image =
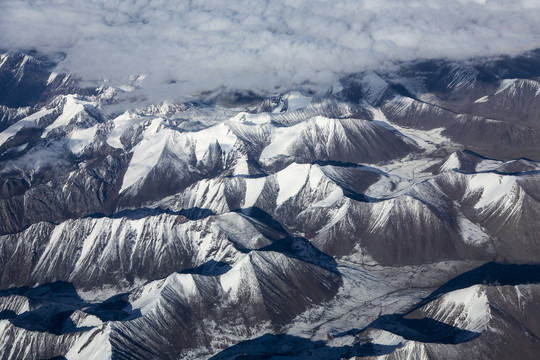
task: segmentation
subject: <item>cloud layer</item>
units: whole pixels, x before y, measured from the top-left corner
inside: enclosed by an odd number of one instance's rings
[[[65,69],[91,79],[109,78],[113,84],[125,83],[131,75],[145,74],[144,87],[162,95],[176,97],[221,87],[269,92],[306,86],[308,82],[317,89],[325,89],[342,74],[388,66],[396,62],[425,58],[450,58],[461,59],[474,56],[513,54],[540,46],[540,2],[535,0],[346,0],[331,1],[311,0],[243,0],[229,1],[207,0],[176,1],[156,0],[51,0],[45,1],[15,0],[2,3],[0,17],[0,47],[8,49],[34,49],[47,53],[66,52]]]

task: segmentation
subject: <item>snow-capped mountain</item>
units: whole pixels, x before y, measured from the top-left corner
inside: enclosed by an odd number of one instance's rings
[[[222,93],[187,100],[143,105],[129,98],[131,86],[88,88],[75,75],[55,73],[55,62],[31,53],[5,53],[0,58],[0,352],[2,359],[172,359],[299,358],[326,359],[356,358],[379,359],[537,359],[539,354],[540,260],[540,75],[530,71],[532,63],[540,66],[540,53],[533,52],[520,57],[478,61],[476,65],[438,61],[407,64],[393,74],[366,72],[345,77],[324,95],[295,91],[269,96]]]

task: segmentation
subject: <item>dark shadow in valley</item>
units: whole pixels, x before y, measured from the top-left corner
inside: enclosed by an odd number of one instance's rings
[[[89,218],[102,218],[106,217],[115,219],[120,218],[127,218],[131,220],[138,220],[152,216],[158,216],[164,214],[176,216],[182,216],[189,220],[199,220],[216,214],[213,211],[209,209],[200,208],[196,207],[188,209],[183,209],[176,211],[168,209],[142,207],[144,208],[130,209],[126,209],[110,215],[106,215],[102,213],[97,213],[86,216]]]
[[[480,333],[464,330],[430,318],[412,319],[406,318],[400,314],[390,314],[386,315],[382,315],[363,329],[354,329],[341,333],[335,335],[335,337],[352,336],[357,335],[370,329],[377,329],[386,331],[400,336],[407,340],[417,341],[427,343],[452,344],[456,344],[472,340],[480,335]]]
[[[540,265],[524,264],[525,265],[507,264],[502,264],[490,262],[460,275],[447,282],[428,296],[407,313],[410,313],[429,302],[445,294],[453,291],[467,288],[474,285],[491,285],[502,286],[509,285],[514,286],[523,284],[540,283]]]
[[[386,177],[389,175],[381,170],[375,167],[352,163],[335,161],[323,161],[317,160],[310,163],[321,166],[323,171],[327,177],[343,190],[343,195],[353,200],[360,202],[379,202],[385,200],[368,196],[364,193],[370,186],[378,182],[382,177]],[[333,168],[338,171],[328,171],[324,169],[325,165]]]
[[[491,173],[499,175],[510,176],[521,176],[538,175],[540,174],[540,170],[517,171],[514,172],[491,170],[478,171],[470,172],[458,170],[455,170],[456,172],[467,175],[480,174],[484,174]]]
[[[521,265],[488,263],[484,265],[460,275],[443,285],[404,314],[390,314],[381,316],[367,326],[361,329],[354,329],[334,335],[335,337],[352,336],[360,334],[371,328],[383,330],[399,335],[408,340],[418,341],[427,343],[456,344],[472,340],[481,335],[480,333],[464,330],[430,318],[407,318],[407,316],[430,302],[447,293],[479,284],[500,286],[509,285],[516,285],[534,283],[540,283],[540,265]]]
[[[322,341],[313,341],[309,339],[283,334],[278,335],[266,334],[262,336],[251,340],[241,342],[224,350],[210,358],[212,360],[225,360],[234,359],[238,360],[265,359],[278,358],[282,360],[287,359],[316,359],[339,360],[343,358],[375,356],[387,355],[402,345],[390,346],[367,343],[360,343],[352,345],[342,346],[336,347],[328,346]]]
[[[199,266],[181,271],[178,273],[185,274],[196,274],[206,276],[219,276],[224,274],[228,272],[232,268],[229,264],[211,259],[203,264]]]
[[[229,175],[225,175],[224,178],[237,178],[252,179],[263,178],[268,176],[268,174],[262,173],[258,174],[252,174],[246,175],[248,174]]]
[[[263,235],[268,238],[272,240],[277,240],[284,237],[289,236],[288,232],[284,229],[282,225],[269,214],[261,209],[257,207],[249,207],[247,208],[236,209],[232,211],[243,216],[247,220]]]
[[[496,159],[487,157],[476,152],[472,150],[468,149],[464,149],[462,152],[464,153],[480,159],[483,160],[498,160]]]
[[[71,283],[59,281],[38,286],[34,288],[20,287],[0,291],[0,298],[15,295],[21,296],[27,299],[29,310],[19,314],[12,310],[5,310],[0,313],[0,318],[7,319],[15,326],[31,331],[46,332],[58,335],[73,332],[88,330],[92,327],[76,327],[71,318],[72,314],[78,310],[97,317],[102,321],[119,321],[133,319],[141,316],[140,311],[132,309],[131,305],[127,300],[129,294],[122,294],[114,296],[102,302],[90,303],[80,297]]]
[[[293,236],[288,233],[278,221],[274,219],[271,215],[256,207],[240,209],[234,211],[245,216],[259,232],[268,238],[274,240],[271,244],[256,250],[259,251],[272,251],[281,253],[289,257],[297,259],[318,266],[335,273],[339,273],[335,259],[329,255],[321,251],[311,244],[309,240],[305,238]],[[238,249],[242,251],[248,252],[254,249]]]
[[[338,265],[335,259],[329,255],[321,251],[311,244],[311,242],[305,238],[292,236],[288,236],[276,241],[271,244],[258,250],[261,251],[272,251],[281,253],[291,258],[294,258],[320,267],[334,273],[339,274]]]
[[[372,172],[376,173],[380,175],[387,175],[385,172],[375,167],[371,166],[354,163],[348,162],[344,162],[333,160],[316,160],[311,162],[311,164],[322,166],[331,166],[347,168],[352,168],[368,172]]]
[[[102,321],[119,321],[132,319],[141,316],[139,309],[135,311],[131,308],[131,304],[128,300],[129,293],[125,293],[116,295],[102,302],[88,305],[83,308],[82,310],[87,313],[96,316]]]

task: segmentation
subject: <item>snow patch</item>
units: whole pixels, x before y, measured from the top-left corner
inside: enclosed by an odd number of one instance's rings
[[[372,232],[384,226],[388,220],[390,214],[394,208],[396,204],[394,199],[384,201],[373,204],[372,211],[369,232]]]
[[[323,233],[329,230],[334,226],[348,214],[350,204],[349,201],[345,201],[342,206],[338,209],[336,210],[332,210],[330,214],[332,217],[328,223],[321,229],[316,233]]]
[[[10,56],[7,54],[1,54],[0,57],[0,68],[2,67],[8,58]]]
[[[236,136],[230,129],[225,122],[190,134],[195,143],[195,154],[198,161],[202,160],[205,154],[211,145],[218,142],[223,152],[227,153],[232,150],[237,140]]]
[[[441,299],[441,303],[439,309],[434,317],[438,320],[469,331],[480,332],[486,329],[491,316],[487,295],[484,287],[480,285],[475,285],[470,287],[450,292],[444,295]]]
[[[84,104],[90,103],[76,99],[74,95],[67,95],[65,98],[65,102],[63,108],[62,114],[51,124],[45,128],[45,130],[41,136],[43,139],[47,136],[49,132],[56,128],[70,124],[73,119],[79,114],[84,111]]]
[[[243,206],[246,208],[254,206],[264,187],[266,180],[264,176],[259,178],[245,178],[246,188],[245,197]]]
[[[443,172],[452,170],[457,169],[461,166],[460,160],[459,159],[457,153],[452,153],[440,168],[440,171]]]
[[[475,246],[479,246],[488,243],[490,239],[489,235],[484,232],[482,228],[478,225],[473,223],[465,217],[461,216],[458,218],[459,224],[459,230],[463,239],[465,243]]]
[[[368,333],[372,340],[372,343],[381,345],[392,346],[398,346],[406,340],[401,336],[397,335],[391,332],[383,330],[375,330]]]
[[[135,300],[130,301],[133,310],[140,310],[141,314],[145,316],[152,310],[155,308],[160,298],[160,293],[167,283],[167,279],[165,280],[164,279],[153,281],[143,286],[139,291],[136,296]]]
[[[302,164],[292,163],[291,165],[277,173],[276,177],[279,187],[278,195],[276,201],[277,206],[281,206],[284,202],[297,194],[306,183],[310,168],[310,164]]]
[[[69,136],[68,145],[72,153],[77,154],[81,153],[85,148],[93,142],[97,131],[97,124],[87,129],[82,129],[74,130]]]
[[[469,182],[469,192],[473,193],[481,191],[482,193],[479,201],[474,205],[475,209],[481,209],[499,201],[512,190],[516,181],[515,176],[505,176],[492,173],[475,174]]]
[[[344,195],[342,189],[338,187],[336,187],[326,198],[314,204],[313,207],[329,207],[331,206],[338,201],[342,199]]]
[[[310,169],[309,176],[309,183],[312,190],[315,190],[325,175],[321,169],[318,165],[312,165]]]
[[[51,72],[51,73],[48,78],[46,85],[47,86],[53,82],[56,78],[58,75],[59,74],[55,72]]]
[[[220,283],[222,288],[224,292],[230,292],[231,296],[235,297],[241,285],[242,278],[246,275],[246,272],[249,272],[249,267],[251,267],[251,263],[250,254],[244,256],[241,260],[236,263],[234,267],[224,274],[220,276]]]
[[[144,139],[137,144],[133,150],[133,154],[128,168],[124,176],[122,186],[120,193],[133,185],[140,179],[146,176],[158,162],[169,138],[166,133],[160,132],[162,125],[162,118],[155,118],[150,125],[144,132]]]
[[[265,147],[261,154],[260,159],[270,159],[276,156],[281,155],[287,153],[287,151],[293,143],[305,128],[305,124],[301,123],[288,127],[273,127],[271,141],[269,145]]]
[[[261,113],[251,114],[253,113],[240,112],[230,119],[231,123],[232,122],[240,123],[246,125],[260,125],[272,122],[271,121],[271,116],[267,113]]]
[[[402,127],[390,122],[379,108],[368,106],[367,108],[372,114],[373,121],[378,125],[399,135],[406,141],[414,145],[424,149],[429,152],[435,152],[440,144],[452,144],[451,139],[442,135],[445,128],[438,128],[427,131]],[[407,98],[399,98],[396,106],[399,106],[399,112],[405,113],[407,108],[413,104],[414,100]],[[423,107],[428,105],[420,103]]]
[[[243,155],[245,156],[243,156],[237,160],[237,164],[234,166],[233,175],[237,176],[242,175],[249,175],[249,168],[247,156]]]
[[[496,95],[502,92],[506,91],[507,95],[514,96],[518,93],[518,87],[523,88],[521,87],[527,86],[535,90],[535,96],[538,96],[540,93],[540,85],[537,81],[525,79],[506,79],[501,81],[500,85],[495,94]]]
[[[121,136],[127,129],[136,127],[143,122],[147,120],[147,118],[134,115],[128,112],[126,112],[121,115],[115,118],[112,122],[114,126],[108,137],[106,141],[109,145],[115,148],[123,149],[124,147],[120,140]]]
[[[482,160],[481,162],[476,165],[475,171],[480,172],[491,171],[495,170],[503,164],[504,162],[497,160]]]
[[[304,108],[310,104],[312,100],[312,97],[308,97],[303,95],[299,92],[294,91],[284,95],[286,96],[282,97],[288,101],[288,106],[287,111],[294,111],[298,109]]]
[[[103,323],[98,317],[84,312],[79,310],[76,310],[70,317],[76,327],[80,328],[85,327],[94,327],[101,326]]]
[[[110,337],[111,329],[110,324],[106,324],[92,331],[84,332],[74,343],[66,355],[67,360],[97,360],[110,359],[112,355],[112,348],[109,337]]]
[[[473,102],[476,103],[484,103],[488,101],[489,100],[489,96],[484,96],[480,98]]]
[[[26,117],[18,121],[10,126],[0,133],[0,145],[4,144],[7,141],[13,137],[21,130],[25,128],[30,128],[37,127],[37,120],[38,120],[47,115],[52,113],[56,109],[43,109]]]

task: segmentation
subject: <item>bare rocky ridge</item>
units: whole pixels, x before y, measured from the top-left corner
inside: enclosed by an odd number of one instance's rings
[[[539,54],[534,52],[516,58],[478,60],[476,66],[435,61],[405,65],[397,74],[358,73],[343,79],[324,96],[295,92],[271,96],[245,93],[210,95],[195,101],[129,107],[124,113],[114,111],[130,92],[113,88],[84,89],[73,75],[54,74],[54,62],[32,54],[3,54],[0,69],[0,320],[1,359],[137,359],[274,357],[285,358],[461,359],[505,359],[512,353],[531,360],[540,352],[537,322],[540,245],[540,149],[538,120]]]

